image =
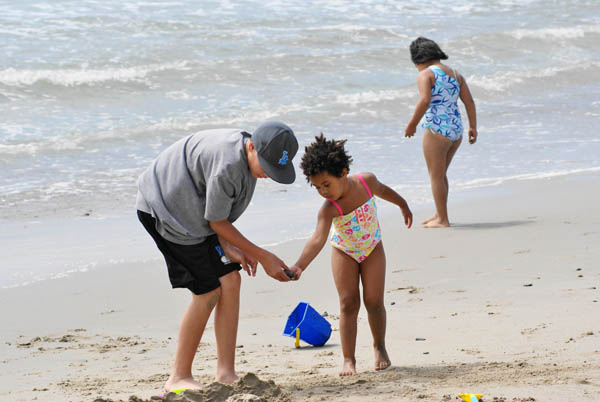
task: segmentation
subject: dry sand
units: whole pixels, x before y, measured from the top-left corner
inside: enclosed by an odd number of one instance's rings
[[[399,212],[382,214],[382,227],[388,266],[386,301],[388,316],[387,346],[394,366],[382,372],[374,373],[371,339],[364,309],[360,313],[357,355],[359,375],[351,378],[338,378],[341,361],[338,326],[338,303],[329,268],[329,249],[325,249],[298,283],[280,284],[264,276],[244,279],[236,365],[242,380],[233,386],[214,385],[215,345],[212,327],[208,328],[195,360],[194,374],[209,386],[203,393],[191,392],[168,400],[291,401],[456,401],[459,392],[483,393],[485,401],[600,401],[600,174],[594,173],[548,179],[512,182],[493,189],[474,189],[462,196],[465,202],[451,202],[453,228],[440,230],[423,229],[417,224],[429,211],[415,211],[416,227],[404,230]],[[65,278],[0,291],[2,328],[0,332],[0,401],[147,401],[160,392],[171,368],[179,319],[190,298],[186,291],[169,289],[163,263],[154,254],[147,264],[115,264]],[[307,301],[328,318],[335,330],[326,346],[294,348],[294,340],[281,335],[286,318],[299,301]],[[296,259],[303,242],[293,242],[270,248],[290,264]]]

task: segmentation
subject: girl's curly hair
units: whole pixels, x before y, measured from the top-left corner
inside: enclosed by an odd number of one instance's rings
[[[347,153],[344,148],[346,140],[327,140],[321,132],[320,136],[315,137],[315,141],[305,148],[305,152],[301,159],[300,167],[309,182],[310,177],[320,173],[325,172],[337,177],[342,177],[344,167],[349,173],[349,167],[352,162],[352,158]]]

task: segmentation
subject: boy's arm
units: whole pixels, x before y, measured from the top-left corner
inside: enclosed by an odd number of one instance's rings
[[[288,268],[285,263],[274,254],[257,246],[241,234],[227,219],[219,221],[211,221],[210,226],[219,236],[239,249],[244,253],[257,259],[264,269],[267,274],[277,280],[284,282],[291,280],[283,271]]]
[[[405,224],[409,229],[412,225],[412,213],[405,199],[394,190],[378,180],[374,174],[370,173],[361,173],[361,175],[365,180],[374,195],[396,205],[400,208],[404,218]]]
[[[301,274],[321,251],[327,239],[331,225],[332,220],[335,215],[336,210],[331,206],[329,202],[325,202],[319,211],[316,229],[310,239],[306,243],[300,256],[294,266],[289,269],[296,274],[296,279],[298,279]]]
[[[465,79],[460,74],[460,98],[464,105],[466,110],[469,122],[469,131],[468,129],[469,143],[473,144],[476,142],[478,133],[477,132],[477,128],[476,109],[474,101],[469,88]]]
[[[431,79],[433,75],[429,69],[426,69],[419,72],[417,79],[417,85],[419,93],[419,97],[411,119],[407,125],[405,131],[405,137],[411,137],[415,134],[417,125],[427,110],[431,101],[431,90],[432,84]]]

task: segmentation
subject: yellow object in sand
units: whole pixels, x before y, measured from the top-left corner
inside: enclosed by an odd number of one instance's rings
[[[483,396],[482,394],[462,393],[461,393],[458,395],[463,401],[468,402],[480,402],[480,400]]]
[[[295,347],[298,348],[300,347],[300,329],[298,328],[296,328],[296,336]]]

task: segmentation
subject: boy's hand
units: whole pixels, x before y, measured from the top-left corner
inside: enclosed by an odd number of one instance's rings
[[[257,268],[258,261],[254,258],[244,253],[236,247],[227,242],[220,238],[220,243],[227,257],[232,261],[241,264],[243,269],[248,273],[248,276],[255,276]]]
[[[280,259],[275,255],[267,251],[264,255],[259,261],[266,273],[273,278],[277,280],[282,282],[286,282],[291,279],[285,274],[284,270],[288,268],[286,264]]]
[[[288,269],[288,272],[291,272],[293,275],[294,276],[290,279],[292,280],[296,280],[300,279],[301,275],[302,275],[303,271],[302,269],[295,265]]]
[[[240,261],[236,261],[241,264],[243,269],[248,273],[248,277],[249,276],[255,277],[257,269],[258,261],[252,257],[243,253],[240,250],[241,256],[241,257]],[[233,261],[235,261],[232,257],[229,258]]]
[[[413,219],[413,216],[411,211],[408,206],[407,204],[406,206],[404,206],[400,207],[403,215],[405,224],[408,227],[406,228],[411,228]]]

